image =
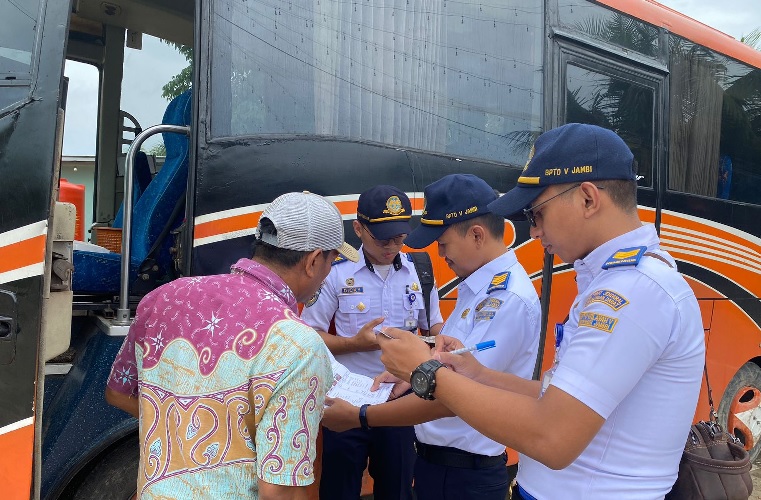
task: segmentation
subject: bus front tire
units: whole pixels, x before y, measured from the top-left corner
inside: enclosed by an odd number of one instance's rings
[[[761,367],[751,361],[741,367],[728,384],[718,408],[718,415],[719,423],[731,434],[738,438],[749,453],[751,461],[755,461],[761,451]]]

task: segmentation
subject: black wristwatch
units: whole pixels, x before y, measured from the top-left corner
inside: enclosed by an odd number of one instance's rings
[[[411,374],[410,383],[415,394],[421,398],[427,400],[435,400],[433,395],[436,386],[435,373],[438,369],[444,366],[441,362],[431,359],[418,366]]]

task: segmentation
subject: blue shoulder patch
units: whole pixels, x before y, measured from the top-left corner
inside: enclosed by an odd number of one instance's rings
[[[409,262],[413,262],[413,260],[412,256],[408,253],[405,253],[406,257]]]
[[[508,284],[510,273],[511,272],[506,271],[499,273],[495,274],[491,281],[487,290],[487,295],[497,290],[505,290]]]
[[[639,247],[632,247],[618,250],[606,260],[601,269],[609,269],[615,267],[632,266],[636,266],[647,249],[644,245]]]
[[[340,255],[332,262],[331,266],[334,266],[341,263],[348,261],[348,259],[342,255],[338,254]]]

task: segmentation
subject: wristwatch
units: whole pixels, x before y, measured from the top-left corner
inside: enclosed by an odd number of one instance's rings
[[[436,386],[435,373],[438,369],[444,366],[441,362],[431,359],[421,364],[412,372],[410,380],[412,389],[416,395],[425,400],[433,400],[436,398],[433,395]]]

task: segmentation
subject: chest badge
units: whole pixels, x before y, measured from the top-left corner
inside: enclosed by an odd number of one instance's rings
[[[364,311],[365,310],[367,306],[362,302],[361,302],[357,305],[357,309],[360,311]]]
[[[345,280],[345,284],[349,287],[355,286],[354,285],[355,282],[353,277],[350,277]]]
[[[462,313],[461,315],[461,319],[465,319],[468,315],[470,311],[470,308],[466,308]]]
[[[411,290],[416,292],[420,290],[419,284],[415,282],[415,283],[412,284],[410,288],[411,288]]]

